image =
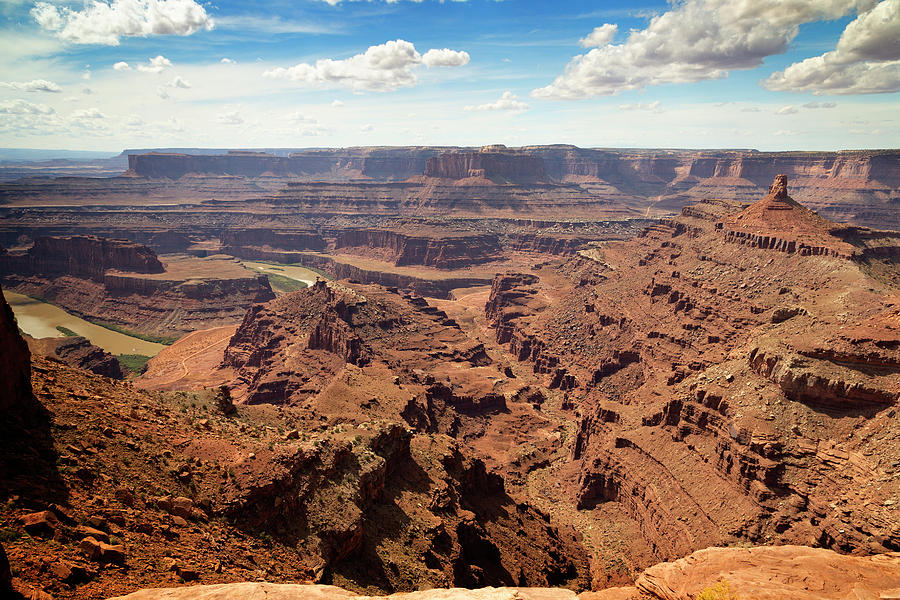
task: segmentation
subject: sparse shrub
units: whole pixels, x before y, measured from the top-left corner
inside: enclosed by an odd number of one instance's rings
[[[731,591],[729,583],[724,579],[723,579],[713,586],[708,587],[703,590],[696,596],[696,600],[740,600],[737,594]]]

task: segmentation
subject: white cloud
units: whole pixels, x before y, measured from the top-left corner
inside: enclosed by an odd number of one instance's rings
[[[105,115],[96,107],[90,107],[92,108],[78,110],[73,112],[71,116],[73,120],[87,120],[104,119]]]
[[[201,5],[191,0],[89,0],[81,11],[65,7],[58,7],[48,2],[37,2],[30,14],[43,29],[55,32],[58,37],[66,41],[82,44],[118,45],[121,37],[146,37],[150,35],[189,35],[201,29],[213,29],[214,22]]]
[[[171,82],[167,84],[168,87],[175,88],[188,89],[192,86],[180,76],[175,76]]]
[[[56,111],[51,107],[44,104],[35,104],[19,99],[0,103],[0,114],[11,115],[47,115],[52,114]]]
[[[831,108],[835,108],[838,104],[834,102],[810,102],[803,104],[803,108],[813,109],[824,108],[826,109]]]
[[[157,95],[163,99],[169,99],[169,95],[168,90],[173,89],[189,89],[193,86],[181,77],[176,75],[171,81],[162,85],[157,87]]]
[[[464,66],[470,62],[470,57],[468,53],[464,51],[456,51],[446,48],[442,49],[429,49],[422,57],[422,62],[428,67],[453,67]]]
[[[685,0],[673,4],[671,10],[652,18],[646,29],[632,31],[624,43],[616,45],[610,43],[573,58],[563,73],[551,84],[533,91],[532,96],[540,98],[573,99],[616,94],[621,91],[642,89],[647,86],[669,83],[683,83],[724,77],[732,69],[750,69],[758,67],[767,56],[784,53],[797,34],[801,23],[838,18],[859,7],[868,8],[874,0],[830,0],[818,2],[793,0]]]
[[[340,101],[342,100],[337,100],[332,101],[331,106],[337,108],[345,106],[344,102]]]
[[[588,36],[579,41],[580,45],[587,48],[605,46],[612,41],[618,29],[617,25],[608,23],[595,28]]]
[[[529,105],[519,100],[517,96],[509,91],[505,91],[497,101],[479,105],[473,105],[465,106],[462,110],[469,111],[523,111],[528,109]]]
[[[37,79],[27,82],[0,82],[0,87],[6,88],[18,91],[33,92],[41,92],[58,93],[63,90],[56,83],[41,79]]]
[[[117,62],[113,65],[113,69],[118,71],[122,71],[131,70],[130,66],[127,62],[121,61]]]
[[[289,114],[284,117],[289,122],[297,124],[301,123],[310,124],[315,124],[319,122],[314,118],[299,112],[294,112]]]
[[[138,65],[137,69],[142,72],[159,73],[165,69],[172,66],[172,64],[170,60],[161,55],[157,55],[156,57],[148,59],[148,64],[144,65]]]
[[[791,105],[787,105],[782,107],[776,111],[776,114],[781,115],[785,115],[794,114],[798,112],[798,110],[795,106]]]
[[[833,51],[792,64],[784,70],[773,74],[762,83],[766,88],[774,91],[811,92],[818,95],[829,94],[835,95],[885,93],[900,91],[900,0],[883,0],[870,10],[860,15],[847,25]]]
[[[220,62],[223,64],[234,64],[237,62],[227,57],[223,57]]]
[[[244,120],[237,110],[234,110],[218,115],[217,120],[219,123],[231,125],[240,125],[244,123]]]
[[[639,103],[625,104],[619,105],[619,109],[628,111],[635,110],[641,110],[648,111],[661,112],[659,109],[661,102],[658,100],[648,103]]]
[[[360,127],[360,132],[366,133],[374,130],[374,126],[370,124],[366,124]]]
[[[356,91],[368,91],[385,92],[404,87],[414,86],[418,80],[413,68],[424,63],[424,59],[416,50],[413,44],[401,39],[370,47],[365,52],[343,60],[319,59],[314,65],[304,62],[288,68],[279,67],[263,72],[264,77],[280,79],[316,85],[338,85],[351,88]],[[445,49],[431,55],[434,61],[446,60],[448,56],[445,52],[455,52]],[[454,60],[458,62],[463,54],[468,58],[467,53],[456,53]]]

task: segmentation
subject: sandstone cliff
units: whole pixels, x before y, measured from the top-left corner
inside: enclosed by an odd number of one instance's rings
[[[335,241],[335,249],[341,252],[357,253],[389,261],[398,266],[419,265],[434,267],[440,269],[457,269],[498,259],[502,256],[497,236],[489,234],[456,234],[452,232],[436,231],[427,236],[416,232],[404,233],[383,229],[350,229],[339,233]]]
[[[47,276],[66,275],[89,278],[101,282],[107,270],[114,269],[139,273],[162,273],[165,269],[154,252],[147,247],[125,240],[109,239],[92,236],[73,236],[69,237],[39,237],[34,240],[34,244],[25,255],[5,255],[2,266],[5,273],[38,274]]]
[[[84,370],[115,379],[124,379],[123,371],[116,357],[94,345],[86,338],[78,336],[70,337],[42,338],[37,339],[29,337],[27,341],[30,351]]]
[[[521,183],[536,182],[545,180],[543,160],[537,156],[508,152],[480,151],[482,152],[468,152],[446,153],[428,159],[424,173],[426,177],[460,180],[471,178],[487,179],[496,183]]]

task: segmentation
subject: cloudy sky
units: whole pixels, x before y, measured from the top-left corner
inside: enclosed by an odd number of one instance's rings
[[[363,145],[453,145],[570,143],[588,147],[756,148],[762,150],[888,148],[900,147],[900,0],[679,0],[675,1],[417,0],[217,0],[0,0],[0,147],[105,150],[148,147],[312,147]]]

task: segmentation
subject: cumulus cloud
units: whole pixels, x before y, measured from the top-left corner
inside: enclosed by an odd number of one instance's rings
[[[165,99],[170,98],[168,90],[173,89],[187,89],[191,88],[191,84],[179,76],[175,76],[171,81],[162,85],[157,88],[157,93],[160,98]]]
[[[808,22],[838,18],[856,9],[870,7],[874,0],[830,0],[821,2],[770,0],[686,0],[674,4],[669,11],[653,17],[645,29],[632,31],[622,44],[606,43],[572,59],[563,73],[551,84],[533,91],[532,95],[539,98],[576,99],[614,94],[621,91],[642,89],[651,85],[692,82],[723,77],[731,70],[757,68],[767,56],[784,53],[797,34],[799,25]],[[601,28],[599,40],[609,35],[609,29]]]
[[[399,39],[370,47],[365,52],[342,60],[324,59],[318,60],[315,64],[301,63],[288,68],[279,67],[263,72],[264,77],[280,79],[315,85],[337,85],[351,88],[356,91],[368,91],[385,92],[404,87],[414,86],[418,80],[413,68],[426,63],[423,57],[410,42]],[[431,66],[459,66],[468,62],[468,54],[445,49],[436,51],[430,50],[425,53],[438,52],[430,55]],[[458,64],[443,64],[442,61],[457,61]],[[465,55],[465,62],[461,63],[462,55]],[[454,53],[452,57],[448,53]]]
[[[766,88],[774,91],[809,92],[819,95],[831,94],[836,95],[886,93],[900,91],[900,0],[883,0],[870,10],[860,15],[846,26],[835,49],[818,56],[805,59],[771,75],[763,84]]]
[[[465,106],[463,110],[468,111],[523,111],[529,108],[528,104],[519,100],[517,96],[510,91],[505,91],[497,101],[479,105],[473,105]]]
[[[782,107],[776,111],[776,114],[781,115],[785,115],[794,114],[798,112],[798,110],[795,106],[791,105],[787,105]]]
[[[138,65],[137,69],[142,72],[159,73],[165,69],[172,66],[172,64],[170,60],[161,55],[157,55],[156,57],[148,59],[148,64],[144,65]]]
[[[612,41],[618,29],[617,25],[608,23],[595,28],[589,35],[580,40],[579,43],[582,47],[588,48],[606,46]]]
[[[422,62],[428,67],[453,67],[464,66],[470,62],[470,57],[468,53],[464,51],[456,51],[446,48],[442,49],[429,49],[422,57]]]
[[[192,86],[180,76],[175,76],[171,82],[167,84],[170,87],[175,88],[188,89]]]
[[[37,79],[27,82],[0,82],[0,87],[18,91],[33,92],[41,92],[58,93],[63,90],[56,83],[41,79]]]
[[[0,114],[11,115],[47,115],[52,114],[56,111],[51,107],[44,104],[35,104],[19,99],[0,103]]]
[[[121,37],[146,37],[152,35],[189,35],[201,29],[213,29],[214,22],[203,7],[193,0],[88,0],[82,10],[56,6],[46,1],[37,2],[31,11],[31,15],[43,29],[54,32],[59,38],[72,43],[86,44],[118,45]]]
[[[130,66],[127,62],[121,61],[117,62],[113,65],[113,69],[119,71],[124,71],[131,70]]]
[[[223,64],[236,64],[236,61],[226,57],[223,57],[220,62]]]

